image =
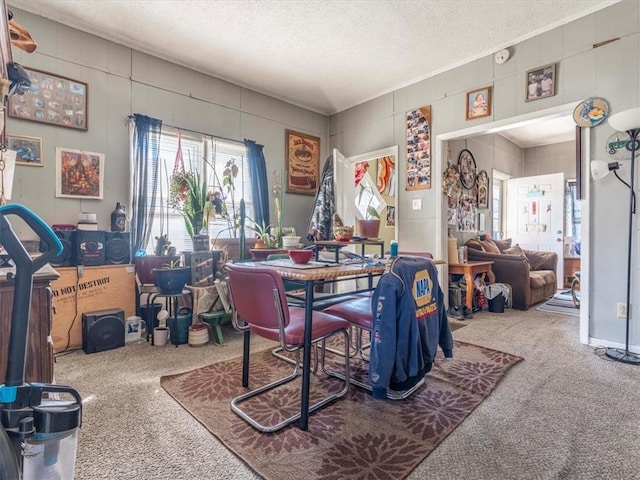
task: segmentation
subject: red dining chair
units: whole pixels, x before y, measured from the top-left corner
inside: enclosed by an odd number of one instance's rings
[[[273,432],[281,429],[300,418],[300,411],[272,425],[265,425],[241,408],[242,402],[296,379],[300,371],[300,351],[304,344],[305,311],[302,307],[288,306],[283,280],[275,271],[265,268],[244,266],[240,264],[227,264],[228,282],[233,311],[233,323],[235,328],[241,331],[248,331],[279,343],[284,350],[295,353],[295,360],[292,374],[254,389],[233,399],[231,403],[231,410],[256,429],[263,432]],[[338,333],[343,333],[347,356],[344,360],[344,374],[339,374],[345,380],[343,389],[327,396],[309,407],[310,413],[343,396],[347,393],[350,384],[349,365],[349,324],[346,320],[318,311],[313,311],[313,316],[311,337],[313,345],[324,342],[326,338]],[[243,386],[248,386],[249,342],[245,342],[243,358]],[[333,375],[338,372],[329,372],[324,368],[324,354],[322,364],[326,373]],[[278,405],[273,405],[272,409],[277,409]]]

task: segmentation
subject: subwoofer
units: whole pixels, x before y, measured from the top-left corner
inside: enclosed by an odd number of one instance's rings
[[[82,347],[85,353],[89,354],[114,349],[125,345],[125,322],[123,310],[104,310],[85,313],[82,314]]]
[[[72,266],[76,265],[77,254],[77,248],[76,244],[77,238],[77,230],[57,230],[53,229],[54,233],[60,240],[63,246],[63,250],[61,254],[54,257],[49,263],[53,266],[60,266],[58,267]],[[39,246],[40,253],[46,253],[48,250],[48,246],[45,242],[41,240]]]
[[[105,256],[106,264],[126,264],[131,263],[130,246],[130,232],[105,232]]]
[[[80,265],[105,265],[105,231],[91,231],[79,230],[77,233],[77,263]]]

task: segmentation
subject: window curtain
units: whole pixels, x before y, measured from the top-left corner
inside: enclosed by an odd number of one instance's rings
[[[132,162],[133,181],[132,186],[132,211],[130,225],[132,247],[134,253],[145,249],[150,239],[152,226],[154,221],[154,211],[151,205],[155,204],[159,188],[160,171],[159,150],[162,121],[139,114],[133,114],[134,128],[132,145],[133,149]],[[153,172],[150,179],[149,172]]]
[[[245,139],[244,143],[248,153],[248,164],[251,181],[254,220],[257,225],[270,225],[269,191],[268,180],[266,168],[266,161],[263,152],[263,145],[258,144],[252,140]]]

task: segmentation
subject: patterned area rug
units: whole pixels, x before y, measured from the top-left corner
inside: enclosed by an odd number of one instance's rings
[[[537,310],[547,312],[557,313],[575,316],[580,316],[580,309],[575,306],[571,293],[571,289],[556,293],[551,299],[538,307]]]
[[[425,458],[488,396],[508,370],[523,358],[506,353],[456,341],[453,359],[437,358],[424,386],[406,400],[374,400],[366,390],[352,385],[346,396],[312,414],[309,420],[309,431],[301,431],[296,423],[276,433],[264,434],[253,429],[230,410],[230,400],[245,391],[241,386],[241,357],[229,360],[184,373],[162,377],[161,386],[180,404],[233,452],[264,478],[276,480],[313,479],[403,479]],[[272,422],[299,409],[299,381],[294,381],[258,398],[245,402],[243,406],[261,419]],[[250,386],[255,387],[287,374],[292,366],[274,356],[268,351],[251,354]],[[311,403],[320,394],[341,389],[341,381],[320,373],[312,376]],[[356,359],[351,364],[359,376],[366,376],[367,364]],[[332,355],[331,366],[337,370],[339,357]]]

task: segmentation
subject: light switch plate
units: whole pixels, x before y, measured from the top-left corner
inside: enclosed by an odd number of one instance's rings
[[[420,210],[422,207],[422,203],[421,199],[413,199],[412,204],[413,211],[414,210]]]

